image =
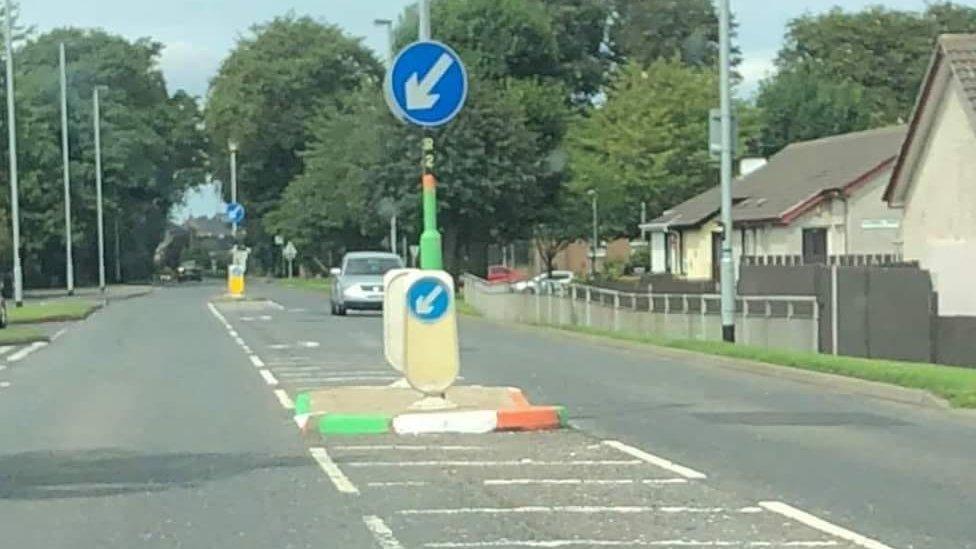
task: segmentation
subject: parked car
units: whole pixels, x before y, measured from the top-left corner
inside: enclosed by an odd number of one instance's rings
[[[493,284],[513,283],[521,281],[527,278],[525,274],[519,271],[503,265],[488,266],[486,281]]]
[[[344,316],[348,310],[382,310],[384,293],[383,278],[386,273],[393,269],[403,268],[403,263],[400,257],[392,253],[380,252],[349,252],[343,258],[341,268],[332,268],[331,273],[334,278],[330,299],[332,315]]]
[[[520,292],[533,292],[531,293],[553,291],[558,292],[564,290],[575,278],[573,271],[565,271],[555,270],[550,273],[543,273],[538,275],[532,279],[518,282],[512,285],[513,290]]]
[[[194,281],[202,281],[202,270],[197,266],[195,261],[189,261],[180,265],[177,270],[177,282]]]

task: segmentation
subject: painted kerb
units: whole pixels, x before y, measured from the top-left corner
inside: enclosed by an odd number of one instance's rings
[[[678,294],[632,293],[580,285],[572,285],[556,293],[537,294],[512,292],[507,285],[494,285],[472,275],[465,275],[464,299],[489,318],[506,322],[563,326],[580,326],[631,333],[650,333],[673,339],[721,340],[720,297],[716,294]],[[737,302],[736,329],[739,343],[755,346],[810,351],[819,349],[819,307],[814,296],[740,296]]]

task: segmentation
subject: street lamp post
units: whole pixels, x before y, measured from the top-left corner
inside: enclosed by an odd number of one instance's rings
[[[13,271],[14,297],[16,306],[20,308],[23,304],[23,289],[22,270],[20,250],[19,201],[17,161],[16,126],[13,63],[12,30],[12,12],[10,0],[5,0],[5,17],[6,81],[8,120],[8,139],[10,164],[10,177]]]
[[[596,268],[598,241],[598,194],[596,190],[591,189],[586,193],[591,197],[592,205],[592,235],[591,256],[590,273],[592,279],[596,274]]]
[[[228,146],[230,157],[231,198],[231,203],[237,203],[237,160],[238,144],[234,141],[229,141]],[[232,236],[236,237],[238,226],[236,220],[232,225]]]
[[[721,217],[723,228],[723,234],[721,252],[721,315],[723,340],[727,342],[735,342],[735,269],[733,263],[732,240],[733,221],[732,216],[732,151],[733,139],[730,70],[731,31],[730,26],[730,0],[719,0],[720,15],[720,58],[721,140]]]
[[[388,70],[392,66],[394,57],[394,44],[395,40],[393,28],[393,21],[389,19],[374,19],[374,25],[386,28],[387,34],[386,62]],[[397,217],[395,207],[390,218],[390,249],[392,254],[397,254]]]
[[[102,182],[101,147],[100,118],[100,99],[99,94],[101,86],[95,86],[93,93],[93,106],[95,153],[96,185],[97,219],[98,258],[99,288],[100,292],[104,293],[106,289],[105,270],[104,228]]]
[[[61,43],[59,48],[60,70],[62,142],[62,158],[63,162],[65,233],[66,281],[66,288],[69,296],[74,294],[74,280],[72,230],[70,180],[68,123],[67,112],[67,93],[65,44]]]

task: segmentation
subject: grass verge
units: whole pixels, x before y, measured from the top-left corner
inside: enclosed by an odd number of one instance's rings
[[[24,324],[63,321],[72,321],[84,319],[100,306],[98,302],[78,299],[64,299],[32,303],[28,302],[22,307],[17,308],[8,304],[9,319],[11,324]]]
[[[329,278],[293,278],[291,279],[278,279],[275,281],[277,285],[285,288],[306,290],[318,292],[327,295],[330,293],[332,280]]]
[[[484,315],[470,304],[468,304],[460,295],[456,300],[456,309],[458,314],[466,316],[477,317],[481,317]]]
[[[976,408],[976,369],[941,365],[827,355],[814,353],[731,344],[719,341],[673,340],[648,334],[624,333],[577,326],[547,326],[555,329],[663,347],[685,350],[711,355],[740,359],[885,383],[913,389],[925,390],[945,399],[954,407],[967,408]]]
[[[39,341],[48,341],[49,339],[45,334],[36,328],[25,326],[9,326],[4,329],[0,329],[0,345],[7,345],[33,343]]]

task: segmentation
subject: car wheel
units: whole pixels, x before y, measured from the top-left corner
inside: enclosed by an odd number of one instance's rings
[[[347,312],[346,308],[345,307],[341,305],[337,305],[336,308],[336,312],[337,316],[346,316]]]

